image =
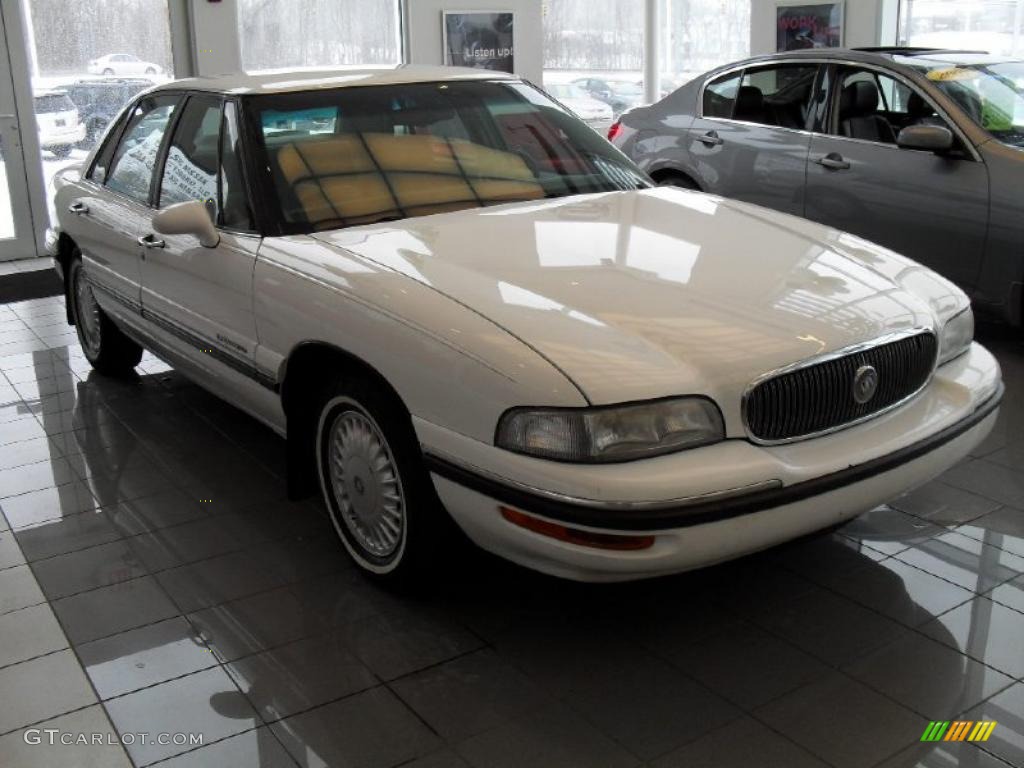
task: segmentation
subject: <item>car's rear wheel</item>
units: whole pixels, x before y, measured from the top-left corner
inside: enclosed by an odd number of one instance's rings
[[[111,76],[115,74],[113,69],[109,68],[105,68],[101,73],[105,76]]]
[[[319,400],[317,427],[315,431],[317,468],[321,489],[331,521],[346,550],[363,572],[392,586],[412,586],[442,562],[451,524],[445,517],[423,462],[410,420],[399,402],[365,379],[344,377],[325,389]]]
[[[156,70],[154,68],[150,67],[145,70],[145,74],[150,75],[154,75],[156,74]]]
[[[72,145],[61,145],[50,147],[49,150],[56,158],[65,158],[70,155],[72,149]]]
[[[658,186],[663,186],[674,187],[693,190],[699,190],[699,187],[693,179],[684,174],[672,172],[666,172],[654,177]]]
[[[113,376],[124,376],[131,373],[142,357],[142,347],[125,335],[101,309],[94,295],[92,286],[88,281],[80,256],[76,255],[70,264],[69,277],[70,288],[68,295],[81,347],[91,366],[101,373]]]

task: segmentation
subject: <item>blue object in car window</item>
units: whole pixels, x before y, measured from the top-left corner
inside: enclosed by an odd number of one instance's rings
[[[338,107],[324,107],[290,111],[284,111],[266,110],[261,113],[261,125],[265,135],[283,131],[304,131],[309,133],[334,132],[338,115]]]

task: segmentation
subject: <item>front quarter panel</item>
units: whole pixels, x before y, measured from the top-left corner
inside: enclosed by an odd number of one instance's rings
[[[255,268],[254,306],[260,341],[257,363],[264,369],[286,377],[288,355],[304,343],[319,342],[339,348],[369,364],[393,386],[413,416],[487,443],[492,442],[498,418],[507,408],[523,405],[585,406],[586,400],[567,378],[528,346],[480,315],[407,276],[303,236],[264,239]]]

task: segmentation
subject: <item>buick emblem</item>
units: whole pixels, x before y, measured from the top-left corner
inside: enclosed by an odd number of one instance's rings
[[[877,370],[872,365],[863,365],[857,369],[854,376],[852,390],[853,399],[859,404],[865,404],[873,398],[877,390],[879,381]]]

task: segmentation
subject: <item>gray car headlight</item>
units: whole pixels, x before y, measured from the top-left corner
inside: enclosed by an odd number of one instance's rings
[[[938,366],[946,363],[964,353],[971,345],[974,335],[974,318],[972,310],[968,307],[945,322],[941,329],[938,362]]]
[[[718,407],[709,399],[702,397],[684,397],[628,405],[588,408],[514,408],[503,415],[496,431],[496,445],[507,450],[553,460],[587,463],[625,461],[655,456],[724,440],[724,423]]]

